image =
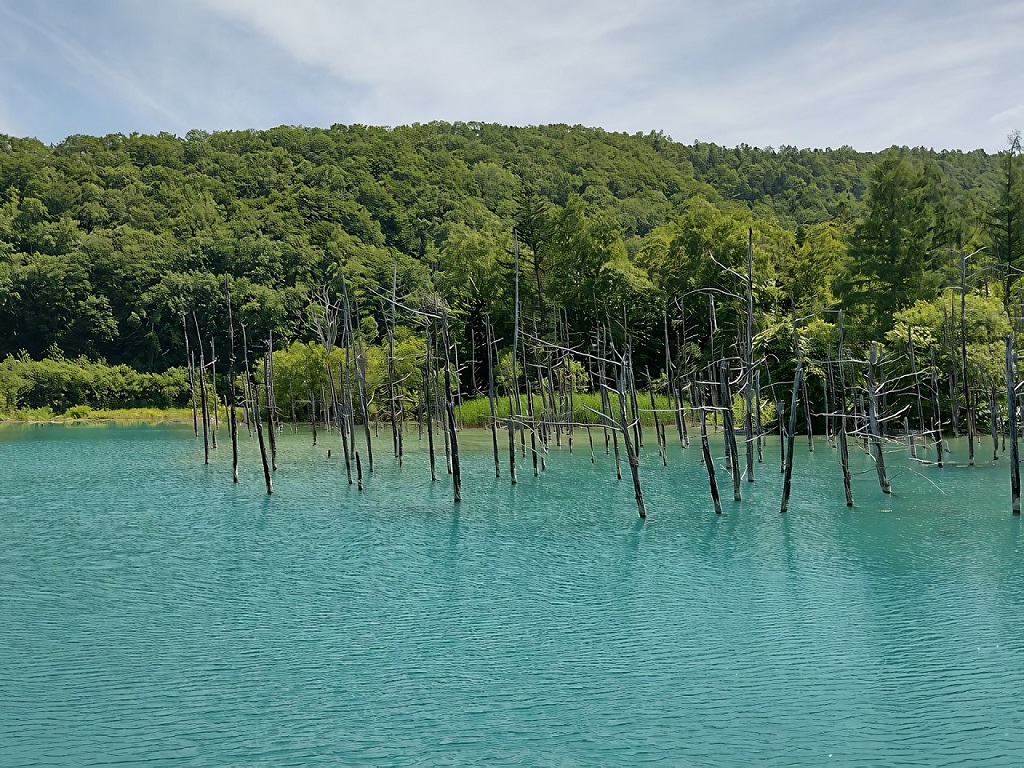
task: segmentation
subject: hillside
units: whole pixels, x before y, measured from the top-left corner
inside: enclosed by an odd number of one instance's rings
[[[336,284],[342,272],[366,314],[382,319],[379,290],[389,291],[396,270],[399,294],[410,298],[436,292],[462,314],[457,340],[466,348],[483,312],[492,315],[501,331],[508,328],[514,228],[522,261],[522,305],[543,320],[558,306],[569,331],[582,332],[609,312],[627,308],[636,327],[654,332],[667,305],[694,289],[727,285],[725,268],[743,256],[748,226],[754,229],[759,308],[764,312],[812,312],[848,306],[852,322],[883,332],[891,326],[891,312],[939,295],[958,245],[975,247],[999,237],[989,225],[1005,180],[1000,155],[897,149],[880,154],[835,150],[764,149],[676,143],[661,134],[628,135],[564,125],[518,128],[496,125],[437,123],[391,128],[337,125],[327,129],[286,127],[260,131],[90,137],[76,135],[53,147],[34,140],[0,136],[0,347],[0,354],[85,356],[157,372],[185,361],[182,316],[195,312],[203,331],[224,337],[226,286],[252,338],[310,339],[303,315],[312,287]],[[876,219],[907,218],[907,232],[870,235],[871,192],[890,184],[888,205],[907,209],[883,211],[881,190],[876,196]],[[909,272],[887,283],[885,272],[906,256]],[[729,308],[713,320],[728,325]]]

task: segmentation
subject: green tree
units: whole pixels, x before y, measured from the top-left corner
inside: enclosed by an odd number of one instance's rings
[[[991,256],[1002,278],[1004,309],[1010,314],[1011,303],[1016,303],[1013,299],[1013,288],[1024,270],[1024,202],[1024,184],[1020,177],[1018,167],[1022,150],[1020,130],[1009,135],[1009,147],[1000,154],[1001,174],[998,202],[992,212],[989,224],[990,232]]]
[[[845,285],[844,303],[865,326],[876,326],[884,332],[892,327],[894,312],[919,300],[934,297],[940,279],[928,269],[936,213],[928,201],[928,190],[924,174],[901,149],[893,148],[884,153],[872,170],[865,217],[856,225],[850,243]]]

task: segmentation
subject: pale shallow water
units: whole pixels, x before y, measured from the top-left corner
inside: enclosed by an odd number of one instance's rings
[[[168,765],[436,764],[909,765],[1024,765],[1024,603],[1020,521],[1009,514],[1006,460],[969,469],[924,467],[890,453],[895,497],[883,497],[863,453],[855,456],[857,508],[845,508],[836,453],[820,438],[814,455],[799,440],[791,510],[779,516],[778,443],[771,443],[742,504],[733,504],[721,466],[726,515],[714,516],[697,447],[670,446],[668,469],[649,454],[641,467],[650,514],[645,524],[637,519],[630,483],[617,483],[610,457],[591,464],[584,433],[577,433],[576,453],[556,452],[540,479],[523,462],[518,487],[508,486],[505,441],[501,480],[494,479],[487,434],[464,435],[464,500],[456,511],[445,474],[431,485],[422,446],[409,434],[405,467],[397,469],[382,429],[375,473],[362,494],[346,483],[336,437],[283,436],[274,497],[266,498],[254,444],[244,437],[242,484],[232,486],[226,437],[209,468],[191,431],[176,427],[35,425],[0,427],[0,766],[137,764]]]

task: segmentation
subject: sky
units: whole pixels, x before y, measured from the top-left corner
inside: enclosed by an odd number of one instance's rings
[[[1024,0],[442,0],[0,0],[0,133],[58,143],[68,136],[167,132],[183,136],[190,130],[263,129],[281,125],[328,126],[338,123],[394,126],[433,121],[493,122],[511,125],[578,124],[631,133],[661,131],[677,141],[759,146],[840,147],[876,151],[895,144],[940,149],[1005,149],[1009,132],[1024,127]]]

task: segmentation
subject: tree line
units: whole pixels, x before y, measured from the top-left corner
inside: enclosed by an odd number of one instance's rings
[[[443,304],[449,314],[460,389],[470,395],[483,387],[487,362],[480,353],[488,328],[505,348],[517,329],[584,351],[598,326],[630,343],[635,367],[653,381],[666,372],[664,336],[694,366],[726,355],[745,326],[744,285],[748,238],[752,239],[756,333],[779,379],[793,375],[789,320],[797,318],[805,345],[827,345],[842,309],[848,344],[932,342],[943,352],[961,308],[952,298],[964,286],[971,364],[979,370],[998,367],[998,346],[1020,317],[1019,278],[1024,265],[1019,133],[997,154],[894,147],[881,153],[678,143],[659,133],[628,135],[567,124],[525,128],[473,123],[435,123],[394,128],[356,126],[148,135],[73,136],[54,146],[0,135],[0,354],[13,372],[18,361],[98,360],[147,374],[185,367],[189,327],[227,349],[227,293],[232,297],[235,322],[253,339],[277,338],[284,345],[315,343],[308,312],[317,292],[340,295],[342,280],[360,312],[357,331],[368,349],[383,348],[392,292],[408,307]],[[415,355],[424,331],[410,314],[400,312],[391,333]],[[685,328],[685,348],[675,343]]]

